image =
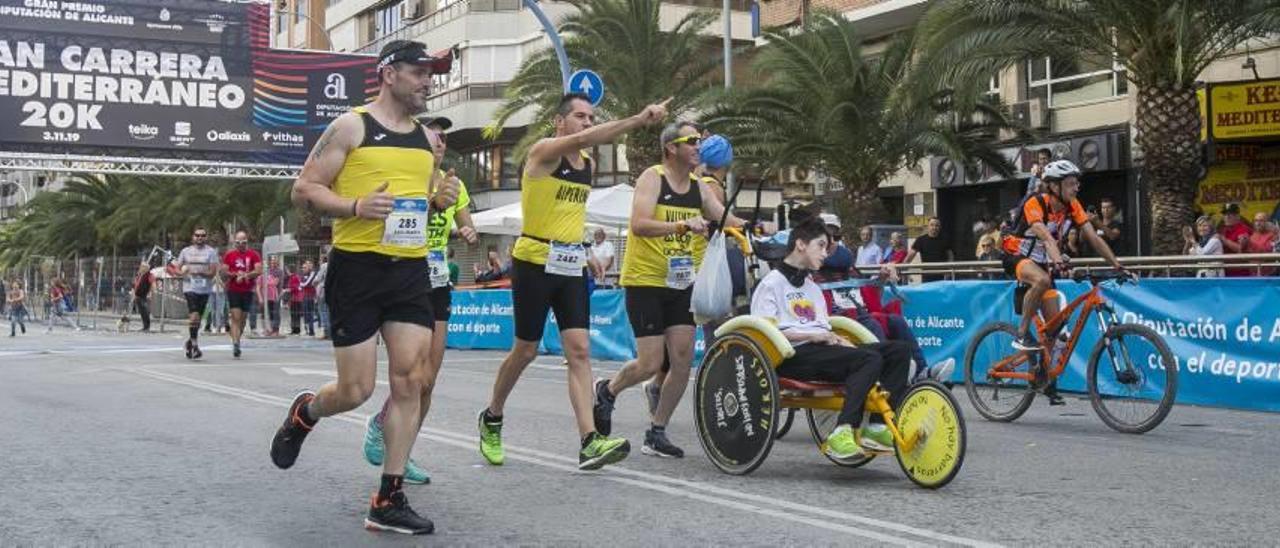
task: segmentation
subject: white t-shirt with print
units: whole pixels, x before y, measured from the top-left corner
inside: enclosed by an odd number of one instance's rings
[[[827,333],[831,331],[826,308],[826,302],[821,289],[811,278],[807,278],[801,287],[794,287],[780,271],[774,270],[765,276],[756,287],[751,304],[751,315],[775,319],[780,330],[803,334]]]

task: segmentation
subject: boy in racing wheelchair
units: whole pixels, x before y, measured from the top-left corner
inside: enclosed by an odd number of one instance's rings
[[[892,437],[878,416],[872,416],[872,423],[862,427],[863,411],[866,397],[877,381],[890,393],[890,406],[896,408],[906,391],[911,355],[910,345],[901,341],[887,341],[857,347],[832,331],[823,292],[811,276],[827,256],[830,237],[820,219],[811,218],[794,226],[788,238],[788,255],[757,284],[751,303],[751,315],[772,319],[795,350],[795,354],[781,363],[776,370],[779,376],[798,380],[844,383],[844,403],[839,415],[837,425],[827,440],[826,451],[835,458],[850,458],[865,452],[891,452],[895,449]]]

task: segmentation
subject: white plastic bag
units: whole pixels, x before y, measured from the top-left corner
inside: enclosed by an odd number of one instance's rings
[[[695,317],[695,321],[700,324],[730,316],[733,312],[732,278],[727,260],[725,235],[723,231],[717,231],[710,240],[705,250],[700,268],[695,276],[691,298],[691,310]]]

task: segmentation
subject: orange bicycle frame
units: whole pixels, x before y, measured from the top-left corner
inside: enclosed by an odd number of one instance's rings
[[[1078,343],[1088,319],[1096,309],[1106,304],[1098,285],[1094,285],[1090,290],[1076,298],[1046,322],[1038,315],[1033,318],[1038,335],[1044,346],[1040,351],[1043,363],[1047,364],[1046,371],[1050,379],[1055,379],[1065,371],[1066,366]],[[988,373],[991,378],[1020,379],[1030,382],[1035,381],[1035,374],[1031,372],[1019,372],[1011,370],[1027,358],[1027,353],[1018,352],[1001,360],[992,366]],[[1052,349],[1056,341],[1056,335],[1080,306],[1084,308],[1073,326],[1065,349],[1059,357],[1057,363],[1049,363]]]

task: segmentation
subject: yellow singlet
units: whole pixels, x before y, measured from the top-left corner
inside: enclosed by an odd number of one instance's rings
[[[522,261],[542,265],[546,264],[550,242],[578,244],[582,242],[586,216],[586,204],[592,184],[591,161],[584,153],[584,165],[583,169],[575,169],[564,156],[551,175],[538,177],[522,176],[521,200],[523,223],[522,235],[516,240],[512,256]]]
[[[427,200],[431,176],[435,172],[433,148],[418,122],[410,133],[393,132],[379,124],[363,106],[353,110],[359,114],[364,124],[364,138],[360,145],[349,154],[333,186],[334,192],[346,198],[363,197],[385,182],[389,183],[387,191],[399,201],[408,200],[420,205]],[[373,252],[394,257],[425,258],[428,250],[425,236],[426,222],[424,217],[418,230],[422,235],[421,244],[391,244],[384,241],[385,221],[352,217],[334,220],[333,233],[334,248],[351,252]],[[398,219],[409,229],[408,223],[417,219]]]
[[[656,237],[640,237],[629,231],[621,274],[620,284],[625,287],[669,287],[669,269],[673,259],[692,258],[692,267],[695,272],[701,262],[707,242],[703,237],[689,232]],[[654,167],[661,178],[660,190],[654,212],[653,219],[665,222],[676,222],[702,216],[702,193],[697,176],[690,174],[690,189],[683,194],[676,193],[670,184],[661,165]]]

